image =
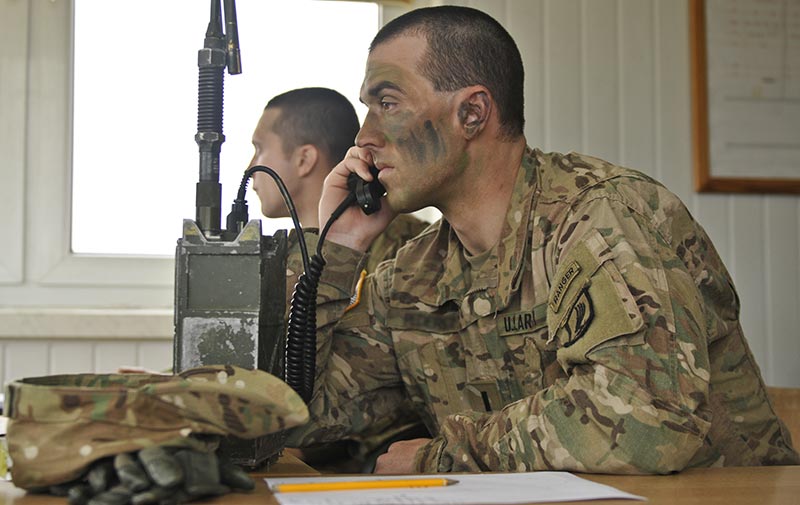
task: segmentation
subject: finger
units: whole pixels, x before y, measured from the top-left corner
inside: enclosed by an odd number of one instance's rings
[[[226,485],[234,489],[245,490],[251,490],[255,488],[255,483],[251,477],[241,468],[227,461],[221,460],[219,464],[221,482]]]
[[[377,474],[392,473],[397,473],[395,470],[394,458],[389,454],[387,453],[377,458],[375,468],[373,473]]]
[[[124,486],[118,485],[110,489],[95,496],[89,500],[88,505],[125,505],[129,503],[133,495],[132,491]]]
[[[343,162],[343,167],[349,171],[354,172],[360,177],[365,180],[370,181],[374,178],[368,168],[374,164],[374,163],[371,151],[354,146],[348,152]]]
[[[103,460],[94,465],[89,471],[87,476],[87,480],[91,489],[94,494],[98,494],[106,490],[111,487],[114,476],[114,471],[113,464],[107,460]]]
[[[173,489],[155,486],[141,493],[135,494],[131,499],[131,505],[146,505],[157,504],[160,502],[169,498],[175,494],[175,490]]]
[[[68,490],[67,497],[69,505],[85,505],[93,497],[93,492],[88,484],[78,484],[73,486]]]
[[[188,450],[181,450],[176,453],[174,457],[181,465],[184,471],[185,479],[183,487],[191,497],[212,496],[222,495],[227,493],[231,490],[220,483],[220,475],[217,458],[214,453],[206,453]]]
[[[354,158],[362,161],[368,164],[373,164],[373,158],[372,153],[370,150],[356,146],[352,146],[348,151],[345,158]]]
[[[114,467],[121,483],[134,492],[138,492],[148,488],[151,484],[144,470],[134,458],[130,454],[124,453],[120,453],[114,457]]]
[[[174,486],[182,482],[184,478],[184,474],[181,465],[162,447],[158,446],[154,446],[140,450],[138,456],[141,463],[150,478],[159,486],[168,487]]]
[[[384,465],[384,461],[388,453],[384,453],[377,458],[375,464],[375,468],[373,469],[373,473],[382,473],[382,472]]]

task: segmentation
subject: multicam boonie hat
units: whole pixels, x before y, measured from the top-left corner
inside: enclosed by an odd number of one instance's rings
[[[254,438],[302,424],[308,420],[308,410],[298,395],[283,381],[261,370],[246,370],[233,366],[214,365],[186,370],[177,375],[135,374],[92,374],[58,375],[23,379],[8,384],[5,397],[8,417],[7,442],[13,465],[11,471],[14,485],[24,488],[40,487],[69,481],[80,476],[85,468],[97,459],[154,445],[202,447],[203,443],[190,434],[231,435],[242,438]]]

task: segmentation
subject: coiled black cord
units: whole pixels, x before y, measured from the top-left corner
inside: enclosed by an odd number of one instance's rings
[[[274,170],[266,166],[259,165],[248,168],[245,172],[238,191],[231,213],[228,217],[227,225],[229,229],[236,228],[238,233],[247,221],[247,207],[245,196],[248,183],[251,177],[257,172],[263,172],[270,176],[275,182],[290,214],[297,236],[303,262],[304,270],[308,271],[310,266],[307,247],[295,206],[286,186]]]
[[[316,370],[316,300],[319,280],[326,263],[322,255],[322,246],[332,223],[349,207],[356,201],[355,193],[350,193],[335,210],[320,233],[316,252],[310,261],[310,267],[299,278],[292,297],[287,336],[286,357],[286,381],[300,396],[307,403],[311,401]]]
[[[236,212],[237,205],[246,212],[245,194],[248,181],[255,172],[264,172],[271,176],[276,183],[290,213],[297,234],[305,271],[299,278],[292,296],[287,332],[284,378],[287,384],[300,395],[304,402],[309,403],[312,396],[315,377],[316,353],[316,300],[319,281],[326,262],[322,255],[322,247],[331,225],[350,206],[356,201],[356,195],[351,192],[334,211],[321,231],[315,254],[309,259],[306,244],[291,196],[279,176],[270,167],[260,166],[253,166],[245,172],[232,213]]]
[[[285,360],[285,380],[301,397],[307,403],[311,400],[315,375],[316,351],[316,300],[319,280],[325,265],[324,259],[316,253],[311,259],[310,268],[300,275],[292,297],[288,324]]]

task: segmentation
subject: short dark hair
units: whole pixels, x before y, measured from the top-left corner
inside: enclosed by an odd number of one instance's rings
[[[359,129],[359,121],[354,108],[348,99],[335,90],[319,87],[311,87],[291,90],[273,97],[264,109],[280,109],[280,114],[273,126],[273,130],[281,138],[284,151],[288,153],[300,145],[311,144],[324,151],[331,162],[335,163],[343,159],[348,149],[353,146]]]
[[[498,22],[486,13],[472,8],[456,6],[439,6],[413,10],[387,23],[377,34],[370,45],[370,53],[376,46],[402,35],[423,35],[429,45],[419,66],[419,70],[433,85],[437,91],[455,91],[471,85],[483,85],[489,90],[497,104],[502,133],[506,137],[514,138],[523,133],[524,123],[524,71],[520,53],[512,37]]]

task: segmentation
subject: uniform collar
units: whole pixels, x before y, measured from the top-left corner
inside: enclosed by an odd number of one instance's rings
[[[505,221],[501,239],[497,247],[498,264],[495,272],[498,287],[495,295],[496,311],[503,310],[508,304],[512,294],[518,286],[525,261],[525,256],[530,240],[532,207],[537,186],[537,170],[538,166],[536,152],[527,146],[518,173]]]
[[[404,299],[413,304],[412,300],[418,300],[430,306],[442,306],[449,302],[467,300],[471,307],[474,298],[479,297],[488,302],[477,305],[493,312],[500,311],[508,305],[511,295],[518,286],[530,233],[531,208],[538,185],[537,174],[541,152],[526,147],[514,186],[499,242],[479,272],[469,272],[469,265],[464,256],[464,248],[446,220],[442,219],[434,236],[424,249],[412,248],[416,258],[398,256],[393,284],[392,306],[405,306]]]

